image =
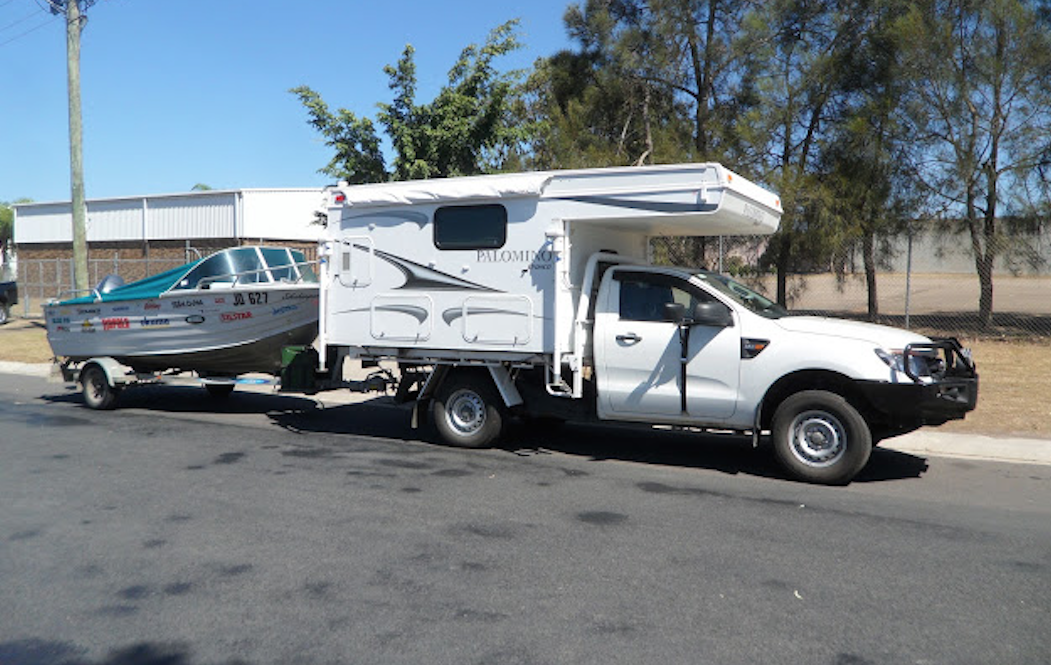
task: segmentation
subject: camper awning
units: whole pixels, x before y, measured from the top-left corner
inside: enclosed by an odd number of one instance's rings
[[[537,172],[516,174],[479,176],[397,182],[360,186],[340,186],[339,190],[345,197],[343,205],[355,207],[414,204],[452,200],[458,201],[515,197],[540,196],[552,177],[550,173]]]

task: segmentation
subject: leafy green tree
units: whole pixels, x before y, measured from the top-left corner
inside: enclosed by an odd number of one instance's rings
[[[6,248],[13,239],[14,229],[14,212],[13,205],[32,202],[29,198],[20,198],[11,203],[0,201],[0,248]]]
[[[13,210],[8,202],[0,202],[0,247],[5,247],[12,237],[13,233]]]
[[[496,68],[496,59],[522,47],[516,35],[518,20],[511,20],[494,29],[482,46],[471,45],[465,48],[449,72],[448,82],[430,103],[418,104],[416,98],[416,71],[413,46],[407,46],[397,64],[383,68],[394,96],[391,103],[380,103],[377,119],[391,140],[395,154],[391,171],[387,169],[374,123],[342,108],[333,114],[317,93],[305,86],[292,89],[309,112],[310,122],[326,139],[326,144],[335,149],[334,158],[320,171],[352,183],[381,182],[389,179],[402,180],[477,174],[499,169],[520,152],[520,145],[529,138],[530,127],[517,122],[512,110],[519,91],[520,72],[501,73]]]
[[[321,168],[319,172],[353,184],[373,183],[386,181],[388,177],[378,135],[371,120],[358,117],[352,112],[342,108],[333,113],[317,92],[306,86],[299,86],[289,91],[297,96],[307,110],[310,117],[309,123],[325,138],[325,144],[334,150],[334,155],[327,165]]]
[[[1051,154],[1051,18],[1034,3],[1023,0],[918,0],[900,23],[906,65],[910,68],[909,115],[918,141],[924,147],[921,175],[925,192],[940,204],[945,217],[961,220],[968,232],[980,286],[979,315],[981,325],[991,326],[994,307],[993,271],[997,260],[1007,250],[1010,235],[1004,225],[1014,216],[1025,218],[1029,212],[1047,205]]]

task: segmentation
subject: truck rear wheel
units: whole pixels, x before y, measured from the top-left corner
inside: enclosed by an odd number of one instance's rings
[[[805,481],[824,484],[848,484],[867,462],[873,446],[869,427],[861,415],[848,401],[838,394],[819,390],[808,390],[792,395],[782,402],[775,412],[772,429],[774,453],[781,464],[792,476]]]
[[[115,408],[119,390],[110,386],[105,372],[97,365],[91,364],[80,373],[80,380],[84,401],[90,408],[98,410],[107,410]]]
[[[446,444],[459,447],[478,448],[488,447],[497,440],[502,432],[505,418],[505,407],[490,378],[480,372],[459,372],[446,378],[436,392],[434,400],[434,422],[441,439]]]

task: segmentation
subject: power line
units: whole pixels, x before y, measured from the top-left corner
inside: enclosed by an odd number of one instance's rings
[[[1,33],[32,18],[43,12],[37,10],[3,27],[0,27],[0,33]]]
[[[49,18],[44,22],[11,38],[0,43],[0,48],[15,41],[41,28],[51,24],[61,16],[55,16],[50,18]]]

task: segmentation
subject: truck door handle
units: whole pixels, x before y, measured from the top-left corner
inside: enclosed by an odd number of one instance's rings
[[[642,338],[641,337],[633,333],[621,335],[616,336],[616,340],[620,342],[633,343],[641,342]]]

